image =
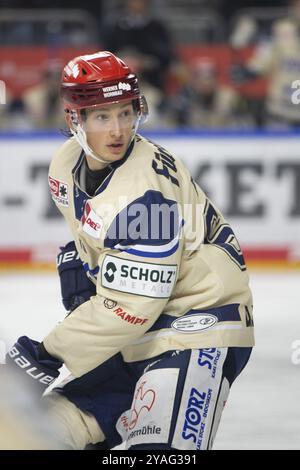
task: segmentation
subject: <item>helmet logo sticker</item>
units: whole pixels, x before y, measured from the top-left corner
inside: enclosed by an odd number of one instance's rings
[[[77,78],[80,72],[78,64],[73,64],[72,61],[65,67],[65,71],[69,76],[73,75],[74,78]]]
[[[102,88],[104,98],[107,98],[115,96],[123,95],[123,91],[125,91],[126,92],[131,90],[131,85],[127,83],[121,82],[119,82],[118,85],[113,85],[105,87]]]
[[[113,86],[104,87],[103,90],[103,94],[104,98],[106,98],[114,96],[122,95],[123,93],[123,91],[118,89],[117,85],[113,85]]]
[[[131,85],[127,83],[119,82],[118,87],[120,90],[129,91],[131,90]]]

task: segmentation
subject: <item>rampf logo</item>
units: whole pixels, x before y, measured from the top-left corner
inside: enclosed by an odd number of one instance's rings
[[[104,275],[104,276],[107,281],[107,282],[112,283],[114,280],[114,273],[118,270],[113,262],[109,262],[106,267],[106,271]]]

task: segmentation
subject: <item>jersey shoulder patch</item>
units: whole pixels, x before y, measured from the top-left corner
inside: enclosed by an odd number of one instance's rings
[[[49,168],[48,181],[51,197],[57,205],[64,208],[69,207],[72,182],[72,169],[81,152],[80,148],[74,138],[71,138],[66,141],[57,151],[54,155]]]

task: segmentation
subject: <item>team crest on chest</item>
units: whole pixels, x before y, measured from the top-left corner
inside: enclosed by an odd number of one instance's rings
[[[59,180],[53,178],[49,176],[49,185],[52,199],[58,204],[67,207],[69,206],[69,195],[68,184],[65,183]]]

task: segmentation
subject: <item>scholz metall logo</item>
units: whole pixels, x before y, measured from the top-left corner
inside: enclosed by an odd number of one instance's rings
[[[157,297],[166,298],[170,296],[176,280],[177,269],[176,265],[163,265],[152,263],[138,262],[119,258],[112,256],[106,256],[103,264],[102,281],[103,286],[114,290],[151,297]]]
[[[111,283],[113,282],[115,278],[114,274],[117,270],[116,266],[113,262],[109,262],[106,267],[106,271],[104,274],[104,276],[107,281],[107,282]]]

